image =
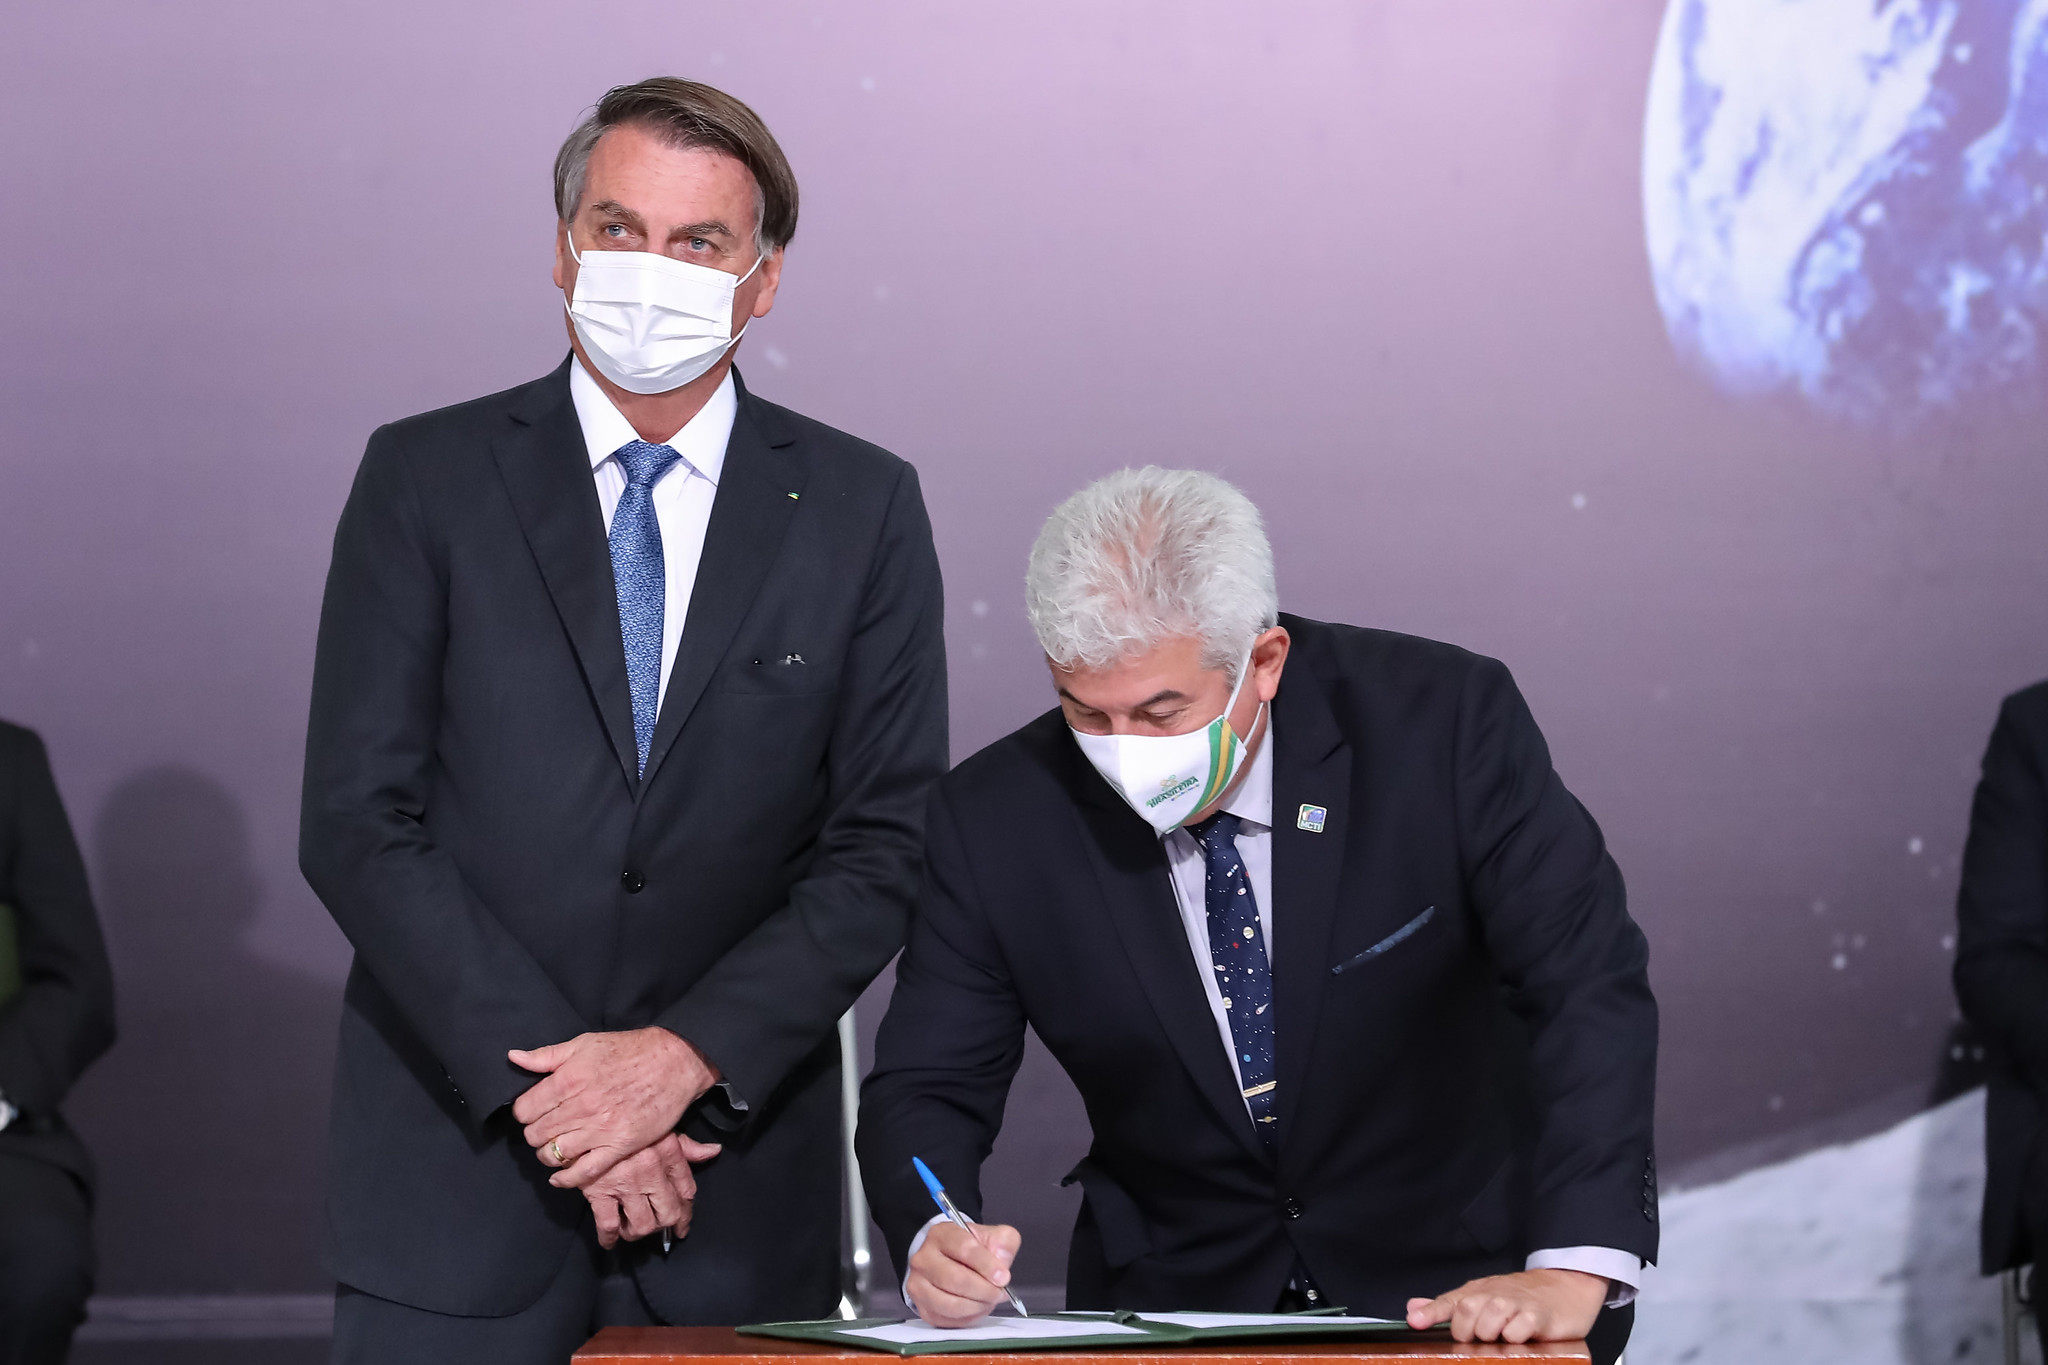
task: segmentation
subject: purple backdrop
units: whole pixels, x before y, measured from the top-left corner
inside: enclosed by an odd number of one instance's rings
[[[1020,561],[1045,511],[1084,480],[1132,461],[1204,466],[1240,482],[1267,511],[1291,610],[1451,639],[1513,666],[1572,786],[1606,826],[1651,942],[1665,1022],[1660,1132],[1670,1172],[1915,1106],[1931,1084],[1950,1019],[1947,934],[1973,767],[1999,695],[2048,671],[2048,463],[2028,422],[1964,417],[1898,434],[1722,397],[1673,358],[1651,288],[1641,226],[1641,124],[1659,13],[1639,0],[1085,4],[672,5],[75,3],[0,18],[1,244],[9,324],[0,340],[0,713],[43,730],[95,874],[123,992],[123,1040],[72,1106],[104,1162],[105,1293],[317,1288],[318,1159],[335,1001],[348,950],[295,871],[297,785],[313,636],[330,532],[367,434],[378,422],[528,380],[565,350],[550,264],[549,163],[558,140],[605,86],[664,70],[711,79],[756,104],[801,176],[805,206],[778,310],[747,338],[741,364],[762,394],[891,447],[920,466],[948,579],[956,754],[965,755],[1051,702],[1020,608]],[[1057,1277],[1069,1202],[1049,1186],[1081,1144],[1076,1105],[1039,1059],[1022,1084],[991,1184],[1031,1237],[1027,1282]]]

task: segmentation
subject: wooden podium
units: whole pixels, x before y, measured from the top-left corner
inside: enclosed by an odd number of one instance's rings
[[[1448,1340],[1205,1344],[1104,1350],[1088,1348],[1054,1352],[1008,1351],[921,1358],[930,1365],[949,1360],[981,1360],[987,1365],[1333,1365],[1344,1360],[1400,1359],[1415,1364],[1480,1360],[1591,1361],[1583,1343],[1465,1344]],[[910,1365],[891,1354],[818,1344],[738,1335],[733,1329],[705,1327],[651,1328],[607,1327],[574,1355],[575,1365],[793,1365],[793,1356],[847,1365]]]

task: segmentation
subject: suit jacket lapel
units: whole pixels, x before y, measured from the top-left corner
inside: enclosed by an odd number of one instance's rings
[[[1113,925],[1150,1003],[1198,1090],[1251,1156],[1262,1163],[1269,1159],[1251,1124],[1223,1047],[1178,910],[1161,841],[1076,752],[1074,759],[1080,791],[1075,811],[1085,827],[1084,840]]]
[[[1306,1088],[1312,1083],[1308,1068],[1323,991],[1329,977],[1330,939],[1335,920],[1349,824],[1352,756],[1318,683],[1301,660],[1285,675],[1274,701],[1271,739],[1274,743],[1272,885],[1275,949],[1274,971],[1277,1141],[1283,1148]],[[1300,828],[1299,818],[1304,805],[1324,809],[1322,832]]]
[[[539,386],[530,402],[512,412],[513,428],[494,442],[493,453],[516,515],[576,655],[585,681],[630,787],[636,785],[637,752],[614,579],[602,513],[582,434],[569,392],[567,366],[573,358]]]
[[[708,524],[687,615],[652,739],[644,782],[651,782],[727,651],[771,567],[796,509],[808,473],[794,448],[795,434],[740,384],[738,409]]]

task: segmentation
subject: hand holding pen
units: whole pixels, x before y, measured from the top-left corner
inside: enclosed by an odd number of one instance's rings
[[[920,1315],[937,1326],[959,1326],[985,1315],[992,1298],[984,1305],[970,1287],[977,1278],[999,1289],[1020,1316],[1028,1316],[1028,1311],[1014,1292],[993,1280],[997,1273],[1008,1279],[1007,1263],[1014,1255],[1018,1238],[1013,1228],[977,1228],[957,1209],[932,1171],[921,1159],[913,1157],[913,1165],[943,1217],[963,1231],[973,1244],[974,1259],[992,1263],[982,1267],[967,1262],[957,1250],[949,1256],[940,1250],[937,1237],[930,1237],[912,1260],[912,1275],[922,1274],[934,1289],[979,1308],[977,1312],[946,1317],[942,1310],[936,1317],[931,1304],[917,1303]],[[940,1286],[933,1277],[951,1280],[955,1282]]]

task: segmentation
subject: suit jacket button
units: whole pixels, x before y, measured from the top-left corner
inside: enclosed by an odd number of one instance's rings
[[[637,893],[642,890],[645,884],[644,876],[637,871],[628,869],[621,874],[621,884],[627,893]]]
[[[1300,1218],[1303,1213],[1302,1205],[1295,1199],[1290,1197],[1283,1202],[1281,1209],[1284,1216],[1290,1220]]]

